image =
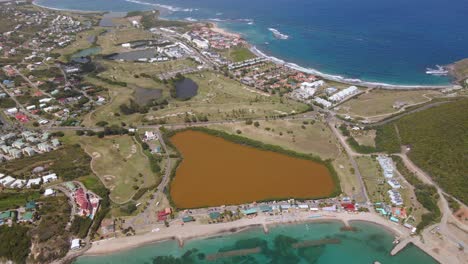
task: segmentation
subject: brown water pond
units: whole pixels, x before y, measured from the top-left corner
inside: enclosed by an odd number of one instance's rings
[[[329,196],[334,191],[334,182],[327,167],[319,163],[292,157],[274,152],[266,151],[234,143],[221,138],[203,132],[190,130],[179,132],[170,139],[181,153],[184,159],[177,170],[176,175],[171,184],[171,197],[178,208],[191,208],[248,203],[261,200],[287,198],[309,198]]]

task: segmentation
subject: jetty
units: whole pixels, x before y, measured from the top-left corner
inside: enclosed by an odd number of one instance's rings
[[[244,249],[228,251],[214,254],[211,254],[206,256],[206,260],[211,261],[218,260],[216,259],[228,257],[243,256],[252,254],[256,254],[261,252],[261,248],[260,247],[256,247],[254,248],[248,249]]]
[[[302,248],[307,247],[318,246],[328,244],[338,244],[342,242],[338,239],[321,239],[319,240],[311,240],[298,242],[293,244],[292,247],[295,248]]]

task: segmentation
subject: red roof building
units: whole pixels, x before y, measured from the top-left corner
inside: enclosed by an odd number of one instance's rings
[[[356,211],[356,208],[354,204],[352,203],[344,203],[342,204],[341,204],[344,209],[344,210],[349,211]]]
[[[86,195],[86,194],[82,188],[79,188],[75,193],[75,198],[76,202],[80,208],[81,209],[85,211],[88,211],[90,208],[90,204]]]

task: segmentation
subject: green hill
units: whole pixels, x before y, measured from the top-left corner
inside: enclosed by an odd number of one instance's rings
[[[385,125],[384,128],[389,130],[397,128],[401,139],[401,144],[411,146],[411,150],[409,154],[410,159],[419,167],[430,174],[434,181],[438,183],[447,193],[451,194],[467,204],[468,198],[468,99],[463,99],[458,101],[441,105],[406,116],[394,122]],[[393,145],[393,138],[382,138],[380,144]]]

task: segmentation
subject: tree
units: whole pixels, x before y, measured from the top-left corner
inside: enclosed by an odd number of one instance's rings
[[[254,126],[258,128],[260,125],[261,124],[257,121],[255,121],[254,124]]]

